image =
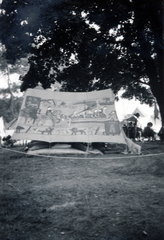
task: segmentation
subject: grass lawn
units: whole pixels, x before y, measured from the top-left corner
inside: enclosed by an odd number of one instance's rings
[[[43,156],[33,156],[15,151],[22,151],[22,148],[0,149],[0,223],[0,239],[5,240],[113,240],[164,240],[164,143],[159,141],[141,143],[143,155],[135,156],[136,155],[111,154],[97,155],[93,154],[85,155],[67,155],[67,158],[63,155],[45,157]]]

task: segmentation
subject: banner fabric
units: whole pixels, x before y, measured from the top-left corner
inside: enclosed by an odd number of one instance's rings
[[[12,139],[33,140],[52,142],[102,142],[121,143],[125,144],[124,136],[122,130],[122,128],[116,113],[114,101],[115,96],[110,89],[100,91],[86,92],[55,92],[48,90],[32,89],[28,89],[25,94],[14,135],[13,135]]]

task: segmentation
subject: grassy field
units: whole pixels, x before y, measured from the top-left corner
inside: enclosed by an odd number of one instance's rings
[[[131,155],[116,154],[94,155],[90,154],[86,156],[78,155],[68,155],[66,159],[62,155],[45,157],[30,156],[25,153],[15,152],[22,151],[22,148],[0,149],[0,178],[1,182],[0,187],[0,239],[5,240],[115,240],[164,240],[164,142],[153,142],[141,143],[144,154],[139,156]]]

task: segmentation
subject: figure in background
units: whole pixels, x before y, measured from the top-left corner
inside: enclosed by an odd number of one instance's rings
[[[135,139],[141,140],[142,130],[141,123],[140,125],[139,119],[140,115],[139,113],[135,113],[134,115],[126,119],[124,120],[126,120],[128,124],[127,125],[128,131],[128,135],[127,135],[130,139],[137,140]]]
[[[128,122],[128,137],[131,139],[135,139],[135,126],[134,122]]]
[[[156,140],[156,134],[154,130],[152,129],[153,123],[152,122],[148,122],[146,127],[144,128],[143,132],[143,136],[144,138],[148,138],[148,140]]]

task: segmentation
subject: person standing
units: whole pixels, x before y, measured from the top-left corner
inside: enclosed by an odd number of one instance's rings
[[[137,137],[140,141],[142,133],[142,129],[139,121],[140,114],[139,113],[135,113],[134,115],[126,119],[126,120],[128,123],[127,127],[129,128],[131,132],[130,136],[127,136],[133,139],[134,141]]]

